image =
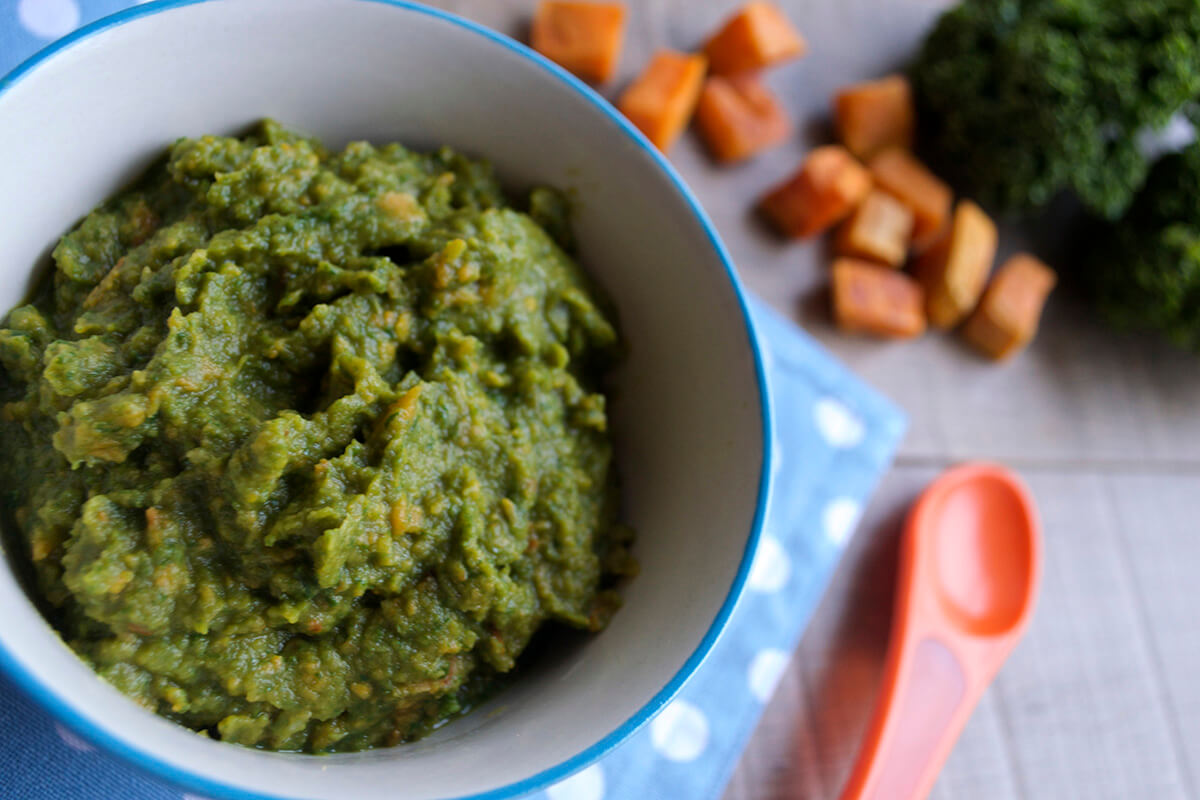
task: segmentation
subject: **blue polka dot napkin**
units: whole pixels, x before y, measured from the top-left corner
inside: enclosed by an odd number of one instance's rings
[[[708,659],[680,693],[655,719],[605,758],[560,783],[530,796],[529,800],[639,800],[646,797],[717,800],[837,564],[869,494],[889,464],[905,428],[903,414],[831,358],[795,326],[759,301],[751,300],[752,317],[764,343],[768,382],[776,414],[774,482],[762,543],[750,574],[748,589]],[[163,783],[97,750],[53,719],[4,678],[0,677],[0,798],[10,800],[205,800]],[[126,0],[0,0],[0,76],[43,45],[83,24],[132,4]]]

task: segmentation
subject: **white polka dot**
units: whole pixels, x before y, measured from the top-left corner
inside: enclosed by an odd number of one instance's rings
[[[78,752],[90,752],[96,749],[60,724],[55,723],[54,728],[56,732],[64,744],[69,748]]]
[[[757,653],[749,666],[747,674],[748,685],[751,692],[760,702],[767,702],[787,667],[788,661],[788,654],[778,649],[768,648]]]
[[[605,792],[605,782],[604,773],[600,765],[595,764],[579,772],[567,779],[547,789],[546,792],[550,800],[603,800]]]
[[[853,532],[858,521],[861,510],[858,504],[855,500],[843,497],[831,501],[825,508],[822,519],[825,533],[828,539],[837,546],[842,546],[848,541]]]
[[[19,0],[17,8],[18,18],[22,26],[35,36],[44,39],[56,39],[74,30],[80,23],[80,10],[75,0]]]
[[[709,737],[709,725],[705,715],[697,708],[683,700],[675,700],[664,709],[651,723],[651,736],[653,747],[664,757],[675,762],[691,762],[702,754],[707,745]]]
[[[848,410],[841,402],[829,397],[824,397],[814,405],[814,415],[816,426],[827,443],[836,448],[846,449],[858,445],[865,436],[865,426],[861,419]]]
[[[775,537],[766,535],[762,538],[749,575],[748,582],[749,589],[767,594],[777,592],[785,586],[791,574],[791,562],[787,552]]]
[[[182,796],[181,800],[207,800],[209,799],[200,796],[188,793],[186,793]],[[144,2],[149,2],[149,0],[141,0]]]

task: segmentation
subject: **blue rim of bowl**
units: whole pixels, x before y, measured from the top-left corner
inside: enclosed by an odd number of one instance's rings
[[[532,49],[503,34],[455,14],[407,0],[357,0],[376,3],[430,16],[474,33],[521,56],[545,70],[585,98],[642,149],[661,172],[667,176],[702,227],[725,270],[740,307],[760,395],[760,420],[763,442],[756,508],[743,556],[730,591],[701,642],[668,683],[634,715],[597,742],[572,757],[531,777],[485,792],[446,800],[508,800],[549,787],[595,762],[636,733],[674,697],[705,660],[725,628],[746,583],[765,519],[773,459],[774,417],[765,371],[762,347],[750,317],[746,294],[725,246],[694,194],[657,148],[604,98],[575,76]],[[0,642],[0,667],[28,694],[87,739],[148,772],[188,789],[232,800],[293,800],[254,792],[176,767],[121,741],[86,719],[35,675],[22,667]],[[26,59],[0,80],[0,97],[25,76],[55,55],[92,36],[124,23],[168,10],[215,0],[155,0],[114,13],[80,28]]]

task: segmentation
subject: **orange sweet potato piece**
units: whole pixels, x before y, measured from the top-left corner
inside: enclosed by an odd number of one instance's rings
[[[953,196],[948,186],[934,175],[908,152],[900,148],[887,148],[875,156],[869,163],[871,173],[877,186],[898,199],[912,210],[915,217],[913,237],[913,246],[919,253],[941,236],[950,213]]]
[[[842,330],[867,333],[886,338],[910,338],[922,334],[926,327],[923,292],[921,286],[907,274],[872,263],[852,258],[838,258],[832,266],[833,309],[836,322]]]
[[[705,82],[696,109],[696,123],[700,133],[714,157],[721,162],[733,162],[747,158],[782,141],[791,131],[790,121],[773,94],[753,75],[743,74],[729,77],[711,75]]]
[[[968,341],[986,355],[997,360],[1005,358],[1020,350],[1034,338],[1046,299],[1058,280],[1055,272],[1032,255],[1021,253],[1011,257],[1000,267],[985,292],[980,304],[964,326],[963,334]]]
[[[973,202],[966,200],[958,202],[947,234],[927,250],[918,260],[915,266],[915,272],[925,291],[928,317],[931,324],[942,329],[951,328],[964,318],[977,304],[992,266],[997,246],[997,230],[993,221]]]
[[[760,208],[767,218],[784,234],[793,237],[808,237],[821,232],[843,219],[860,203],[870,190],[871,180],[868,171],[839,145],[828,145],[811,150],[796,174],[767,193],[760,202]]]
[[[835,97],[835,124],[842,142],[855,157],[866,159],[888,147],[911,148],[915,115],[911,90],[908,80],[903,75],[892,75],[879,80],[860,83],[842,89]]]
[[[705,44],[704,49],[713,72],[724,75],[757,70],[779,62],[803,56],[807,48],[805,41],[780,9],[772,3],[754,0],[745,5],[724,24]]]
[[[894,197],[878,190],[872,190],[845,223],[840,227],[835,243],[835,250],[838,255],[855,257],[878,262],[891,267],[898,267],[902,265],[906,257],[914,223],[914,215],[910,209]]]
[[[706,59],[702,56],[663,50],[658,52],[644,70],[623,93],[617,103],[617,108],[662,151],[668,150],[689,122],[700,92],[706,68]]]
[[[536,10],[531,29],[531,47],[581,78],[595,82],[606,82],[615,71],[623,43],[626,19],[626,8],[622,3],[576,2],[565,0],[543,0]]]

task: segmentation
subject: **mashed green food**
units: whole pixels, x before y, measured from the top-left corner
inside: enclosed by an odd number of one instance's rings
[[[2,506],[45,609],[66,640],[101,676],[147,708],[222,740],[263,748],[317,752],[356,750],[410,740],[470,706],[510,671],[535,632],[548,620],[599,631],[617,606],[614,582],[633,571],[626,529],[616,524],[609,435],[599,378],[618,352],[618,334],[581,272],[546,230],[565,235],[563,202],[549,190],[535,190],[521,211],[509,206],[488,167],[444,149],[432,153],[354,143],[338,154],[269,122],[247,137],[182,139],[139,182],[92,213],[53,250],[54,269],[0,328]]]

